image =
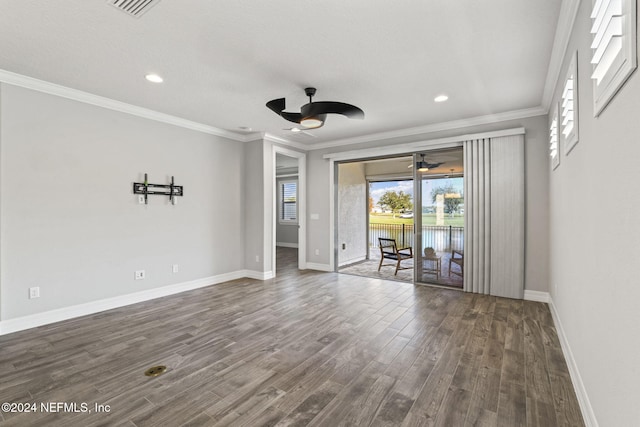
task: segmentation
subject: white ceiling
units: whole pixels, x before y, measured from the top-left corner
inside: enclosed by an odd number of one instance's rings
[[[541,106],[561,0],[469,0],[463,1],[407,0],[396,2],[385,0],[252,0],[162,0],[137,20],[100,0],[1,0],[0,5],[0,69],[62,85],[237,133],[240,126],[305,143],[315,143],[532,108]],[[358,106],[365,111],[365,120],[353,120],[331,114],[324,127],[311,132],[315,138],[282,130],[294,126],[264,107],[267,101],[285,96],[288,111],[297,111],[306,101],[303,90],[307,85],[318,88],[316,100],[344,101]],[[151,71],[164,76],[164,84],[147,83],[143,76]],[[441,93],[449,94],[449,101],[437,105],[432,98]]]

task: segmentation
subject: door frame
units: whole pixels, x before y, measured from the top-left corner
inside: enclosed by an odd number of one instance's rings
[[[276,273],[276,234],[278,218],[278,195],[276,189],[277,183],[276,160],[276,155],[279,154],[297,159],[298,171],[298,183],[297,187],[298,193],[297,197],[298,219],[298,269],[302,270],[307,268],[306,263],[306,190],[306,154],[276,145],[272,145],[272,179],[271,186],[274,195],[272,199],[272,220],[271,246],[272,250],[271,269],[275,278]]]

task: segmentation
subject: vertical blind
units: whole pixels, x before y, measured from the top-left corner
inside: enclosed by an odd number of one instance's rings
[[[524,205],[524,139],[522,134],[488,139],[464,141],[464,171],[465,216],[464,251],[464,291],[518,299],[524,298]]]
[[[280,188],[281,200],[280,219],[284,221],[297,221],[297,182],[293,181],[289,181],[287,182],[282,182]]]

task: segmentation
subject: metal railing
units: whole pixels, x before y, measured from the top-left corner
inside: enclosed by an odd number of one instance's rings
[[[444,226],[422,226],[422,246],[421,251],[427,247],[431,247],[437,251],[463,250],[464,240],[464,227]],[[369,228],[369,243],[371,248],[378,248],[378,238],[388,238],[395,239],[398,245],[402,247],[415,247],[414,242],[414,224],[386,224],[370,223]]]

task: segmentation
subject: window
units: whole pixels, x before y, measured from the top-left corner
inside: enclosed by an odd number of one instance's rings
[[[550,126],[549,147],[552,165],[552,169],[555,170],[559,166],[560,162],[559,144],[558,125],[558,109],[557,102],[550,116],[551,122]]]
[[[279,221],[282,223],[297,223],[297,181],[280,181],[279,186],[279,202],[280,207],[279,212]]]
[[[591,48],[593,52],[591,63],[593,67],[592,79],[594,88],[594,114],[598,116],[636,67],[636,0],[594,0],[591,17],[592,21],[591,31],[593,38]]]
[[[577,51],[573,57],[568,69],[564,84],[562,95],[561,112],[561,129],[565,154],[568,154],[578,141],[578,110],[577,69]]]

